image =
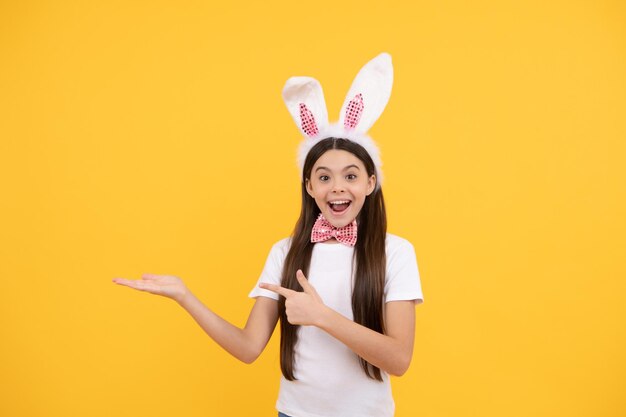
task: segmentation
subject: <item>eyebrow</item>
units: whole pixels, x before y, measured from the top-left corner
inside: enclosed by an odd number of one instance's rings
[[[342,170],[345,171],[351,168],[355,168],[358,170],[360,170],[358,166],[354,164],[352,164],[347,166]],[[328,168],[323,166],[320,166],[316,168],[315,172],[316,172],[323,169],[330,171],[332,171]]]

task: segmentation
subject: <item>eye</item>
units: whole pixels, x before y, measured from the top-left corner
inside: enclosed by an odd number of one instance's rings
[[[357,177],[357,175],[355,174],[349,174],[345,177],[349,180],[355,180]]]
[[[328,180],[330,178],[326,175],[323,175],[319,177],[320,181],[324,182]]]

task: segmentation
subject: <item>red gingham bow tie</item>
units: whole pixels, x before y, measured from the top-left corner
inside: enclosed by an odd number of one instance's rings
[[[339,228],[335,227],[326,220],[321,213],[320,213],[312,229],[311,240],[314,243],[326,241],[334,237],[341,243],[350,246],[355,246],[357,239],[357,226],[356,219],[346,226]]]

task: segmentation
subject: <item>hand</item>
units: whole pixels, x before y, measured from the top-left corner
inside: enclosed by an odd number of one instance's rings
[[[188,294],[188,290],[183,282],[180,278],[174,276],[147,274],[143,274],[141,280],[132,280],[120,278],[113,278],[114,283],[130,287],[141,291],[145,291],[150,293],[167,297],[179,302]]]
[[[285,288],[279,285],[264,283],[259,284],[260,287],[274,292],[285,297],[285,304],[286,312],[289,323],[296,325],[314,325],[319,326],[325,306],[321,298],[313,287],[308,281],[301,270],[297,270],[296,277],[304,291],[300,292]]]

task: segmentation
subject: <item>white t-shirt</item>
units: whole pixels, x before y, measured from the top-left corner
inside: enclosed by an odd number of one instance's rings
[[[383,382],[368,378],[361,367],[357,355],[344,344],[315,326],[300,326],[295,351],[294,381],[290,381],[281,376],[280,389],[276,406],[278,411],[293,417],[393,417],[395,407],[388,374],[381,370]],[[326,305],[353,321],[351,302],[352,286],[352,260],[354,248],[343,244],[316,243],[313,248],[311,263],[307,277]],[[384,294],[385,302],[403,300],[415,300],[416,304],[423,302],[421,284],[414,249],[409,241],[388,233],[386,239],[386,251],[387,261]],[[280,285],[284,260],[289,249],[290,238],[286,238],[273,245],[256,286],[248,295],[253,298],[263,296],[278,300],[278,295],[273,292],[259,288],[258,283],[265,282]]]

